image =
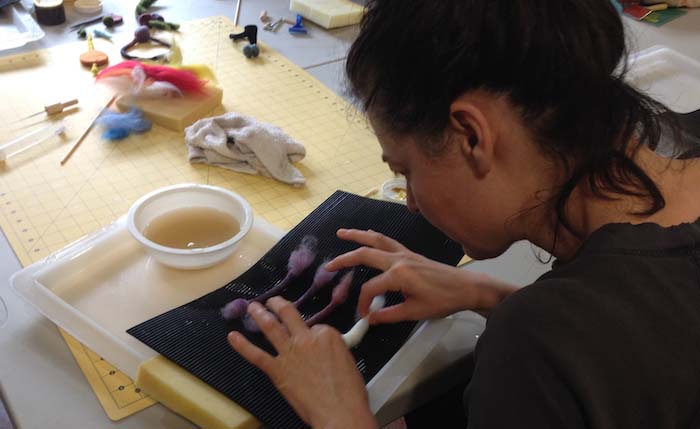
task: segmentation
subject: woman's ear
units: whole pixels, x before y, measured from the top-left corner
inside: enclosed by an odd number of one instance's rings
[[[488,174],[493,166],[494,150],[494,134],[487,117],[479,106],[467,100],[461,98],[454,101],[450,107],[450,125],[452,137],[459,144],[461,152],[467,161],[473,167],[476,177],[482,177]]]

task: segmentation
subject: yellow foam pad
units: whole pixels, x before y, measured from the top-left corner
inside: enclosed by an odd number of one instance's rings
[[[206,94],[202,95],[190,95],[179,98],[166,98],[140,99],[132,100],[129,96],[121,97],[117,100],[117,105],[120,110],[127,110],[132,106],[138,107],[144,111],[144,115],[153,123],[175,131],[182,132],[187,127],[196,121],[206,116],[222,104],[223,90],[216,86],[206,86]]]
[[[171,361],[160,355],[145,362],[139,366],[136,380],[136,384],[152,398],[201,427],[208,429],[252,429],[260,427],[261,423],[244,409],[213,388]]]
[[[328,29],[356,24],[360,22],[364,13],[364,7],[347,0],[290,0],[290,10],[297,13],[319,25]]]

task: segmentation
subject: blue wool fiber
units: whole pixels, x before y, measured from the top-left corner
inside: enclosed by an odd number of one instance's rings
[[[150,130],[152,125],[150,121],[145,118],[142,111],[136,108],[132,108],[128,113],[121,113],[110,111],[106,112],[98,118],[97,123],[105,129],[103,137],[109,140],[119,140],[125,138],[131,133],[143,133]]]
[[[105,139],[114,141],[121,140],[125,138],[130,134],[129,130],[122,128],[112,128],[114,129],[109,129],[105,131],[101,136]]]

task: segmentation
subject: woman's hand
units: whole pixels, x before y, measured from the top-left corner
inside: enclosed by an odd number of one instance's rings
[[[370,323],[391,323],[408,320],[418,320],[444,317],[455,312],[463,310],[488,311],[517,288],[494,279],[484,274],[464,270],[434,261],[412,252],[396,241],[374,231],[346,230],[342,229],[337,232],[339,238],[356,242],[365,246],[337,257],[327,264],[326,270],[334,271],[359,265],[363,265],[382,270],[383,273],[366,282],[362,287],[357,308],[362,316],[366,315],[372,300],[375,296],[391,291],[402,292],[405,302],[371,313]]]
[[[231,346],[241,355],[264,372],[303,420],[315,428],[374,428],[378,426],[369,408],[366,388],[352,356],[338,331],[327,325],[318,325],[308,328],[296,308],[289,302],[280,297],[273,297],[266,304],[276,314],[279,320],[259,303],[251,303],[248,312],[277,351],[278,355],[274,357],[251,343],[238,332],[231,332],[228,337]]]

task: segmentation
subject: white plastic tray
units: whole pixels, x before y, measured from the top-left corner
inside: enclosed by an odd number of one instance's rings
[[[25,10],[21,4],[16,4],[8,6],[4,10],[4,14],[0,16],[0,51],[20,47],[30,42],[43,38],[45,34],[30,14]]]
[[[127,329],[157,315],[191,301],[220,287],[249,268],[283,236],[283,232],[260,218],[255,219],[253,227],[234,254],[222,264],[204,270],[186,271],[168,268],[154,261],[128,233],[124,216],[113,224],[14,274],[9,282],[15,291],[48,318],[133,379],[140,364],[157,355],[155,351],[126,333]],[[484,326],[461,325],[453,318],[423,322],[399,351],[367,385],[371,408],[376,412],[391,403],[392,396],[399,390],[410,391],[445,365],[460,357],[449,355],[455,346],[440,344],[445,334],[457,325],[465,327],[467,333],[479,333]],[[474,345],[463,337],[457,343]],[[391,414],[401,415],[401,408]],[[409,387],[405,383],[410,378]]]
[[[639,89],[665,104],[673,111],[680,113],[688,113],[700,109],[700,63],[665,46],[657,45],[637,53],[630,58],[630,69],[628,77],[629,81]]]
[[[134,378],[139,364],[158,353],[126,333],[126,329],[197,298],[220,287],[249,268],[283,235],[282,231],[260,219],[256,219],[253,227],[230,258],[221,264],[205,270],[187,271],[168,268],[153,260],[129,234],[124,216],[111,225],[16,273],[10,280],[16,292],[32,304],[43,314],[129,376]]]

